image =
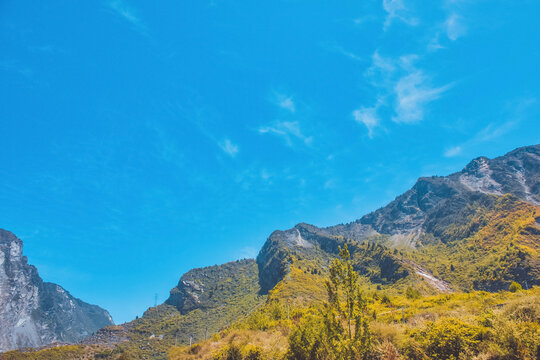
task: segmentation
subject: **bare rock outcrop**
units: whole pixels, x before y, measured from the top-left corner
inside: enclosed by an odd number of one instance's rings
[[[27,347],[37,347],[56,342],[65,342],[72,343],[77,342],[101,328],[113,324],[112,319],[107,311],[95,305],[88,304],[74,297],[59,285],[43,281],[40,277],[36,268],[28,264],[26,256],[22,256],[23,242],[10,232],[0,229],[0,352]]]

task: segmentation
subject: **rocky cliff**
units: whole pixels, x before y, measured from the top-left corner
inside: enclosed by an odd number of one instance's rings
[[[76,342],[105,326],[114,324],[108,312],[97,306],[88,304],[74,297],[61,287],[52,283],[45,282],[39,277],[37,269],[27,263],[27,258],[22,254],[23,244],[12,232],[0,229],[0,352],[18,348],[42,346],[53,342]]]

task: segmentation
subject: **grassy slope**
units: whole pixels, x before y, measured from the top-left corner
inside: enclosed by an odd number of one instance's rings
[[[445,324],[451,319],[461,328],[467,327],[475,331],[475,342],[469,351],[478,359],[501,358],[514,359],[534,359],[536,347],[540,342],[540,288],[536,287],[527,291],[490,293],[481,291],[425,296],[388,295],[384,292],[367,292],[368,306],[366,314],[371,320],[371,328],[381,359],[388,359],[392,353],[411,359],[420,353],[423,357],[428,349],[429,331]],[[287,337],[295,327],[301,326],[309,315],[318,311],[317,306],[306,306],[291,304],[288,321],[285,303],[274,300],[242,320],[214,335],[210,339],[198,342],[192,346],[174,346],[158,340],[146,341],[147,346],[164,352],[163,357],[177,360],[217,358],[233,344],[239,348],[244,355],[258,353],[262,359],[278,359],[283,357],[287,349]],[[151,358],[149,353],[142,352],[132,353],[118,349],[114,351],[87,346],[66,346],[31,353],[11,352],[4,355],[3,359],[15,360],[24,359],[66,359],[95,358],[116,359],[134,359]]]
[[[144,356],[155,358],[165,358],[169,347],[175,344],[189,344],[190,340],[194,342],[201,341],[228,326],[239,319],[244,318],[255,309],[264,304],[265,297],[259,296],[258,276],[257,267],[254,261],[242,260],[222,265],[193,270],[184,277],[203,285],[205,290],[199,294],[199,308],[191,309],[185,313],[174,306],[164,304],[148,309],[142,317],[126,325],[129,341],[118,345],[118,349],[134,358],[140,358]]]
[[[493,293],[474,291],[470,293],[458,293],[412,298],[403,295],[387,297],[379,293],[368,296],[369,305],[366,313],[371,319],[371,327],[377,347],[381,354],[381,358],[393,351],[403,355],[415,348],[419,351],[424,351],[425,334],[427,330],[453,319],[462,327],[469,326],[484,337],[475,344],[473,353],[488,355],[515,353],[523,356],[518,358],[531,358],[535,355],[536,344],[540,343],[540,288],[536,287],[530,290],[515,293],[505,292]],[[302,326],[304,320],[310,314],[318,311],[316,307],[302,308],[290,307],[290,320],[287,320],[283,305],[276,311],[276,303],[269,303],[265,309],[265,319],[254,320],[249,318],[216,335],[211,339],[192,346],[172,347],[169,352],[170,358],[178,360],[197,359],[213,359],[218,357],[221,352],[232,344],[237,345],[244,354],[256,346],[264,359],[277,359],[283,357],[286,351],[287,337],[295,326]],[[262,315],[253,314],[254,318]]]
[[[536,220],[540,215],[540,207],[520,201],[512,196],[505,196],[498,199],[492,208],[478,207],[467,216],[466,221],[459,225],[452,225],[446,228],[441,237],[445,242],[432,243],[417,251],[409,252],[410,257],[416,262],[426,266],[434,275],[451,283],[456,290],[481,290],[496,291],[500,289],[507,289],[512,281],[517,281],[523,286],[540,285],[540,264],[539,260],[540,242],[540,232]]]

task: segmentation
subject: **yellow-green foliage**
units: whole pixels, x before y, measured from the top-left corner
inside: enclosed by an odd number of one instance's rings
[[[121,354],[112,350],[100,346],[70,345],[59,346],[51,347],[39,350],[21,351],[10,351],[0,355],[1,360],[63,360],[106,359],[120,359]]]
[[[521,290],[522,290],[522,286],[518,283],[514,281],[510,284],[509,289],[510,292],[515,292]]]
[[[168,352],[170,360],[184,360],[199,359],[203,360],[216,359],[228,359],[228,356],[240,356],[239,358],[243,360],[272,359],[281,359],[286,350],[287,344],[287,331],[278,331],[274,330],[266,331],[260,331],[236,329],[232,329],[215,335],[211,339],[189,347],[177,347],[173,346]]]
[[[322,272],[313,273],[313,269],[316,269],[315,265],[311,265],[311,262],[305,261],[296,261],[290,268],[290,273],[269,292],[269,300],[285,301],[289,300],[297,304],[307,304],[315,302],[320,302],[324,300],[326,295],[326,291],[324,285],[324,277]]]
[[[493,291],[508,289],[512,281],[519,281],[524,288],[527,280],[529,287],[540,278],[540,264],[538,260],[540,248],[540,232],[535,220],[540,214],[540,207],[523,202],[512,196],[508,195],[496,199],[491,209],[478,205],[471,205],[470,214],[464,222],[448,226],[441,237],[447,242],[427,245],[421,249],[409,252],[408,256],[418,263],[423,264],[436,276],[450,282],[454,288],[468,291],[474,289]]]
[[[540,341],[540,288],[536,287],[527,291],[490,293],[478,291],[427,296],[386,295],[374,292],[368,296],[365,314],[371,318],[370,326],[375,351],[372,355],[379,359],[450,359],[452,355],[456,359],[535,359]],[[320,333],[324,329],[320,306],[308,308],[298,308],[287,322],[284,303],[270,302],[256,312],[262,320],[258,323],[251,317],[237,323],[233,327],[194,347],[173,347],[169,353],[172,359],[213,359],[224,354],[231,344],[235,344],[245,357],[245,347],[250,344],[259,348],[263,359],[285,359],[287,347],[296,347],[294,354],[305,354],[314,348],[314,343],[321,340]],[[251,330],[258,327],[265,330]]]
[[[420,344],[425,351],[425,354],[431,358],[443,360],[450,359],[458,359],[463,354],[469,352],[476,355],[479,351],[479,344],[483,337],[487,336],[481,327],[474,325],[452,318],[444,318],[438,321],[428,323],[426,327],[420,330],[413,331],[410,336]]]

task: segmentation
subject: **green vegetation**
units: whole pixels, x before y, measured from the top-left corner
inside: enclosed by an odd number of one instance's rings
[[[360,291],[358,284],[358,275],[354,270],[350,260],[350,255],[347,245],[340,251],[340,260],[334,260],[330,266],[330,276],[326,283],[328,295],[328,300],[324,305],[322,311],[316,315],[309,316],[301,325],[295,328],[289,338],[289,349],[286,355],[287,359],[295,360],[322,359],[367,359],[371,353],[371,335],[366,317],[366,303]]]
[[[427,220],[426,231],[418,235],[418,249],[403,244],[393,248],[390,235],[376,235],[361,243],[302,224],[292,234],[309,245],[285,247],[292,233],[280,232],[265,245],[257,262],[246,260],[191,271],[184,276],[167,303],[148,310],[142,318],[121,326],[128,341],[119,343],[111,349],[86,346],[61,347],[29,352],[9,352],[2,359],[48,359],[71,358],[138,359],[289,359],[401,359],[530,360],[540,358],[540,231],[536,221],[540,216],[540,207],[520,201],[514,197],[478,195],[464,203],[448,203],[436,221]],[[432,282],[446,281],[455,292],[440,293]],[[267,272],[259,276],[260,267]]]
[[[369,318],[372,350],[355,358],[390,359],[484,359],[488,360],[507,359],[535,359],[540,349],[540,288],[536,287],[529,290],[492,293],[477,291],[410,298],[406,294],[391,296],[374,292],[363,297],[365,304],[362,314]],[[171,359],[219,359],[230,346],[237,346],[244,359],[248,346],[256,346],[260,359],[353,359],[344,353],[348,348],[348,322],[343,319],[338,323],[325,323],[328,309],[325,305],[290,310],[290,319],[287,321],[285,309],[274,301],[259,310],[258,321],[254,322],[250,317],[217,334],[208,340],[196,345],[196,355],[190,347],[172,347],[169,353]],[[343,296],[339,306],[345,310],[346,302]],[[340,336],[336,337],[329,336],[336,328]],[[265,330],[255,330],[256,326]],[[328,349],[332,349],[332,353],[327,353]]]
[[[540,284],[540,265],[538,261],[540,248],[540,233],[535,226],[536,218],[540,217],[540,208],[521,201],[509,194],[492,200],[489,204],[477,202],[468,205],[452,219],[456,221],[440,232],[440,243],[430,239],[428,244],[418,251],[409,251],[406,255],[416,262],[425,266],[436,276],[450,283],[454,289],[465,291],[476,290],[497,291],[502,289],[507,290],[512,282],[517,282],[524,288]]]
[[[127,335],[129,341],[119,344],[117,349],[135,359],[143,357],[161,359],[165,359],[171,346],[176,345],[183,345],[203,341],[219,331],[244,318],[264,304],[265,297],[257,295],[259,291],[257,266],[253,260],[241,260],[222,265],[193,270],[183,276],[182,281],[198,284],[196,288],[180,289],[184,294],[177,306],[164,304],[148,309],[142,317],[127,324]],[[198,300],[191,303],[186,302],[194,298]]]
[[[81,345],[65,345],[61,346],[56,346],[34,351],[31,350],[27,352],[15,351],[11,351],[1,354],[1,360],[65,360],[98,359],[106,358],[111,359],[121,359],[119,353],[105,347],[94,345],[89,346]]]

